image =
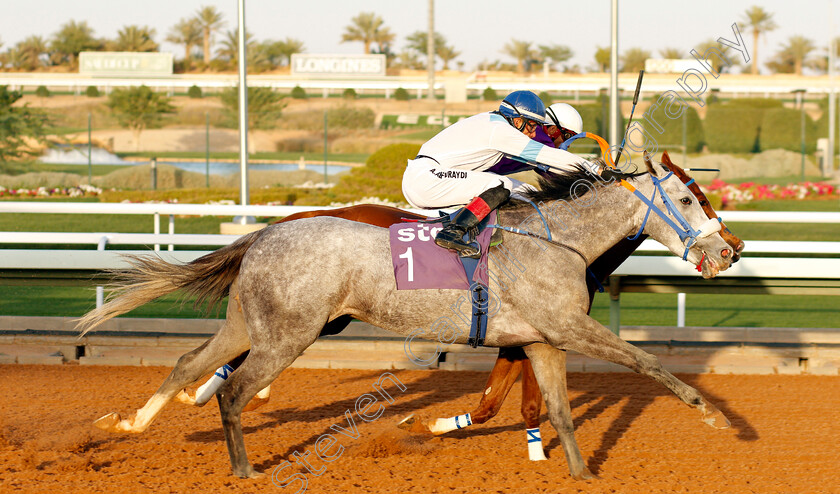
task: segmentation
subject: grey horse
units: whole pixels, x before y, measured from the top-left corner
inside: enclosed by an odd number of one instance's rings
[[[231,375],[217,393],[233,473],[241,478],[262,475],[248,462],[240,420],[243,407],[311,345],[329,322],[345,314],[400,334],[438,340],[444,327],[450,342],[465,343],[468,334],[440,321],[464,292],[457,290],[396,290],[387,230],[337,218],[321,217],[275,225],[243,237],[235,243],[185,265],[171,264],[152,256],[132,258],[133,268],[123,273],[118,296],[84,316],[78,324],[84,333],[106,320],[178,289],[213,303],[230,294],[224,326],[198,349],[183,355],[160,388],[134,416],[124,420],[114,412],[95,421],[96,426],[111,432],[143,432],[179,391],[250,348],[244,363]],[[558,433],[572,477],[579,479],[593,478],[577,446],[565,382],[565,353],[567,349],[624,366],[653,378],[702,414],[702,421],[718,429],[730,426],[726,417],[697,391],[663,369],[657,358],[625,342],[587,314],[589,298],[584,276],[587,265],[622,238],[641,230],[701,269],[707,279],[730,266],[733,251],[712,227],[693,194],[662,165],[647,163],[648,173],[634,175],[620,184],[589,177],[584,171],[559,178],[530,197],[541,204],[542,219],[528,203],[514,203],[500,212],[500,225],[529,235],[505,234],[504,247],[492,247],[488,267],[490,272],[491,316],[485,342],[486,346],[525,346],[545,401],[550,421]],[[661,189],[670,197],[671,209],[660,217],[629,191],[635,189],[646,197],[654,197],[655,182],[661,181]],[[694,235],[689,240],[663,218],[680,215]],[[661,196],[652,201],[661,210],[667,209]]]

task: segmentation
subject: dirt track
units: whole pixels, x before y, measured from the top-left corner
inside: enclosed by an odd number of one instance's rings
[[[728,415],[734,428],[718,432],[701,423],[698,414],[651,381],[633,374],[571,374],[569,385],[578,442],[590,469],[602,477],[599,481],[578,482],[570,479],[562,449],[544,414],[542,432],[549,462],[528,462],[523,427],[519,413],[520,386],[516,385],[500,414],[490,423],[434,439],[397,430],[395,422],[412,411],[427,416],[448,416],[469,411],[477,402],[487,374],[478,372],[394,371],[407,388],[404,393],[387,387],[397,400],[378,419],[365,423],[353,412],[359,438],[337,435],[345,450],[332,464],[313,459],[313,468],[327,468],[319,477],[308,473],[308,492],[625,492],[629,493],[714,492],[840,492],[840,378],[811,376],[682,376]],[[280,489],[268,476],[253,481],[232,478],[215,400],[201,410],[172,403],[145,434],[127,436],[106,434],[90,426],[92,420],[112,410],[126,415],[142,405],[169,372],[167,368],[0,366],[0,492],[296,492],[299,482]],[[334,424],[348,426],[344,414],[363,393],[369,393],[382,371],[291,369],[275,381],[274,397],[266,407],[243,417],[250,461],[269,473],[296,451],[314,450],[315,441]],[[304,470],[296,466],[280,471],[279,481]]]

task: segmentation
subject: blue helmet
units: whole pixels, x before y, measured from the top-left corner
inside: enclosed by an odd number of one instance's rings
[[[537,95],[530,91],[521,90],[512,92],[504,99],[499,108],[499,113],[503,116],[510,120],[519,117],[535,121],[541,124],[545,124],[545,105]]]

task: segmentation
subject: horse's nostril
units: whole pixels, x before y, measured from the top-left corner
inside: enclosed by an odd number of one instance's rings
[[[725,259],[730,257],[731,253],[732,252],[728,249],[723,249],[721,252],[721,256]]]

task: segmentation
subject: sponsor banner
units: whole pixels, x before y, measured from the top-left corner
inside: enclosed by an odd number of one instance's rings
[[[307,76],[386,76],[386,56],[382,54],[362,55],[325,55],[303,54],[293,54],[291,60],[291,75]]]
[[[114,52],[81,52],[79,56],[79,73],[94,76],[167,76],[173,74],[173,55],[169,53]]]
[[[697,68],[697,61],[693,59],[647,59],[645,62],[645,71],[649,73],[660,73],[664,74],[671,73],[682,73],[691,68]]]
[[[396,115],[384,115],[380,127],[384,129],[390,128],[401,127],[409,128],[416,127],[447,127],[462,119],[466,118],[470,115],[446,115],[436,114],[432,115],[410,114],[400,114]]]

